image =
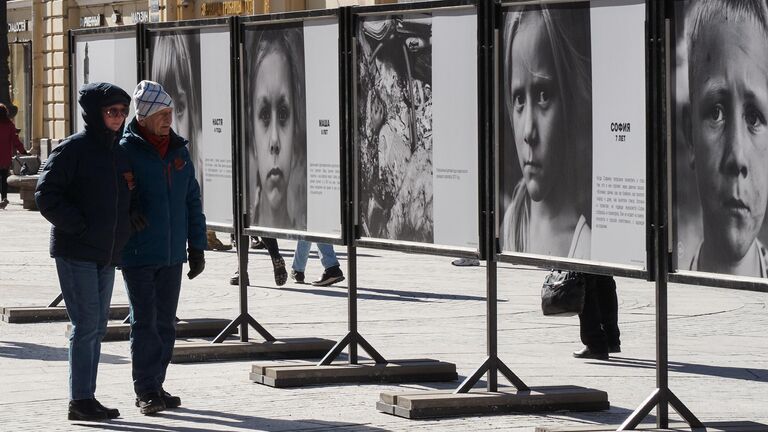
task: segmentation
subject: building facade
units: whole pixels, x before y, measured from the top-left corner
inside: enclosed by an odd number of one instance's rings
[[[247,15],[328,8],[352,5],[366,5],[397,2],[397,0],[240,0],[220,1],[198,0],[135,0],[113,1],[90,0],[7,0],[10,55],[9,59],[12,102],[20,109],[14,122],[21,130],[20,135],[27,146],[45,159],[51,145],[68,136],[70,129],[69,87],[68,30],[88,27],[107,27],[130,25],[140,22],[160,22],[239,15]]]

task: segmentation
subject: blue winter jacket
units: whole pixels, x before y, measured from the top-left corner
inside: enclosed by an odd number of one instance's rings
[[[130,161],[126,152],[117,144],[121,133],[108,130],[104,124],[100,108],[118,103],[130,104],[130,97],[121,88],[108,83],[92,83],[81,87],[79,102],[83,109],[85,130],[69,137],[53,150],[47,161],[36,186],[35,199],[40,212],[52,225],[50,241],[50,256],[92,262],[102,265],[119,265],[122,249],[130,234],[129,210],[132,181]]]
[[[149,224],[146,228],[132,235],[123,251],[122,267],[130,267],[152,265],[172,265],[185,262],[187,257],[186,248],[204,250],[207,244],[206,233],[206,223],[202,208],[200,190],[185,139],[172,132],[166,157],[162,159],[156,149],[139,134],[137,122],[135,118],[126,126],[120,145],[127,151],[133,168],[140,204],[140,209]]]

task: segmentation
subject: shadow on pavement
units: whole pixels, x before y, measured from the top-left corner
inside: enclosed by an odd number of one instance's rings
[[[129,421],[118,419],[106,422],[90,423],[75,423],[79,426],[83,426],[100,430],[123,431],[130,431],[205,432],[213,430],[231,430],[288,431],[318,431],[323,430],[373,432],[387,432],[388,430],[363,424],[336,422],[309,419],[299,420],[276,419],[214,411],[183,408],[164,411],[155,415],[156,419],[171,420],[177,425],[167,425],[158,424],[149,418],[147,422]],[[177,424],[181,422],[191,423],[189,427]]]
[[[25,360],[62,361],[68,361],[68,348],[53,347],[30,343],[20,342],[12,342],[0,341],[0,357],[13,358]],[[101,363],[117,364],[124,364],[131,363],[129,359],[119,356],[101,353],[100,360]]]
[[[763,369],[736,367],[719,366],[695,364],[678,362],[669,362],[669,371],[673,372],[712,376],[750,381],[763,382],[768,382],[768,369]],[[599,363],[608,366],[635,368],[651,369],[655,368],[655,360],[624,357],[617,357],[611,356],[611,360]]]
[[[479,296],[460,295],[450,294],[438,294],[415,291],[393,290],[358,287],[358,299],[373,300],[401,301],[408,302],[426,302],[440,300],[486,301],[485,297]],[[347,297],[347,286],[343,285],[334,285],[327,287],[315,287],[306,283],[307,288],[297,288],[284,286],[280,287],[257,285],[252,284],[248,287],[255,287],[285,291],[296,292],[333,297]],[[498,302],[506,302],[506,299],[499,299]],[[366,294],[369,292],[374,294]]]

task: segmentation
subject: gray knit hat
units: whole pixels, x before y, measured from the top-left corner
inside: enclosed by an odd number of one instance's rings
[[[144,80],[139,83],[134,91],[133,98],[137,118],[142,119],[148,117],[157,112],[163,109],[173,107],[173,101],[171,97],[164,89],[161,84],[153,81]]]

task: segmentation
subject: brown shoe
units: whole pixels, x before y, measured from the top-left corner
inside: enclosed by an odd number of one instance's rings
[[[232,249],[232,245],[224,245],[216,236],[214,231],[207,231],[207,250],[211,250],[224,251]]]

